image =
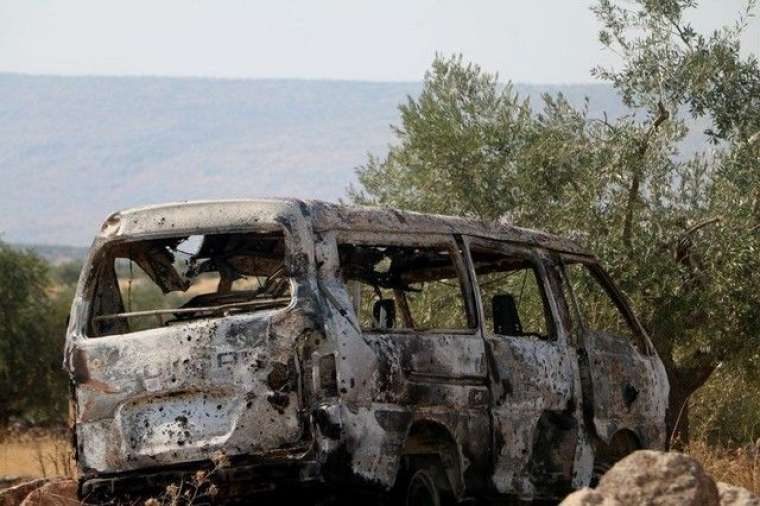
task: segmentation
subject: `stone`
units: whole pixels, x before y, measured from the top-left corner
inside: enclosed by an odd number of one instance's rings
[[[760,499],[745,488],[732,485],[722,482],[718,482],[717,486],[719,494],[721,506],[760,506]]]
[[[21,502],[21,506],[78,506],[81,504],[77,495],[77,484],[75,480],[67,479],[59,479],[61,480],[52,481],[33,491]]]
[[[641,450],[633,453],[615,464],[602,478],[596,491],[606,498],[614,499],[625,505],[677,506],[719,506],[719,496],[717,487],[714,481],[696,460],[682,453]]]
[[[614,499],[604,497],[601,493],[589,488],[584,488],[573,493],[566,497],[560,505],[561,506],[623,506],[621,503]]]

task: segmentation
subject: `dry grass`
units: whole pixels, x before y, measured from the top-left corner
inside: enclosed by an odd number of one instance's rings
[[[213,483],[215,475],[219,470],[229,466],[229,460],[224,453],[218,452],[211,457],[213,468],[208,471],[199,470],[194,475],[191,480],[184,482],[169,485],[166,489],[164,493],[157,497],[150,498],[144,502],[144,506],[192,506],[199,503],[204,505],[218,495],[218,491],[217,486]]]
[[[686,452],[701,462],[706,471],[717,481],[721,481],[746,488],[756,495],[760,495],[760,448],[746,449],[742,448],[736,449],[724,449],[711,447],[702,441],[695,441],[690,444]]]
[[[75,467],[73,461],[73,455],[68,437],[60,431],[33,429],[25,431],[6,431],[0,432],[0,476],[31,477],[73,476]]]
[[[73,476],[75,467],[68,437],[59,431],[33,429],[28,431],[8,431],[0,432],[0,476],[32,477]],[[717,480],[740,486],[760,496],[760,448],[754,450],[744,449],[725,449],[712,447],[702,441],[695,441],[690,444],[686,452],[701,462],[707,472]],[[200,489],[208,487],[209,474],[203,474],[202,479],[196,477],[197,482],[186,484],[177,491],[167,490],[167,497],[162,497],[158,504],[176,504],[176,497],[172,497],[172,492],[178,495],[190,494],[194,497]],[[225,466],[218,463],[216,468]]]

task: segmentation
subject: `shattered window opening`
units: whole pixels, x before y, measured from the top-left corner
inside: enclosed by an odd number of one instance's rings
[[[475,328],[474,320],[467,310],[464,296],[465,290],[461,275],[448,246],[418,247],[344,244],[339,246],[341,269],[362,329],[366,331],[408,330],[425,331],[443,330],[470,331]]]
[[[547,302],[547,298],[538,269],[533,261],[522,256],[505,253],[473,245],[471,252],[483,309],[485,331],[496,335],[507,335],[515,337],[535,337],[546,340],[555,339],[553,320]],[[495,318],[494,311],[502,312],[501,318]]]
[[[633,344],[640,353],[646,353],[647,347],[637,325],[633,323],[627,311],[613,294],[602,277],[590,267],[582,263],[566,263],[564,270],[572,291],[584,327],[590,332],[603,333],[627,340]],[[571,311],[571,319],[576,320],[577,316]],[[577,327],[579,322],[574,322],[573,328]]]
[[[286,307],[291,301],[290,278],[286,267],[284,238],[282,232],[270,233],[247,233],[213,234],[144,240],[115,244],[108,248],[98,267],[98,278],[90,312],[89,335],[93,337],[128,333],[182,323],[202,318],[209,318],[244,312]]]

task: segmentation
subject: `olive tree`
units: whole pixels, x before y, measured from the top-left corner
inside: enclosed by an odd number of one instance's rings
[[[68,401],[66,379],[61,368],[63,337],[66,312],[70,298],[54,293],[54,287],[50,284],[49,268],[46,262],[31,252],[20,251],[0,242],[0,428],[12,417],[25,418],[32,422],[62,420],[65,414],[65,407]]]
[[[602,0],[594,7],[602,25],[600,40],[623,57],[620,69],[594,69],[596,75],[613,83],[632,112],[621,119],[591,118],[587,107],[575,108],[563,97],[546,95],[537,107],[519,98],[511,86],[459,57],[437,58],[426,74],[422,93],[400,105],[401,125],[393,128],[396,140],[385,157],[371,157],[357,172],[359,185],[348,190],[354,202],[468,216],[486,220],[503,220],[573,236],[600,256],[633,301],[667,367],[671,388],[668,426],[688,437],[688,398],[719,366],[753,368],[759,365],[760,325],[757,321],[760,297],[754,288],[760,281],[760,261],[757,257],[760,222],[760,166],[757,103],[760,98],[758,60],[740,55],[739,36],[747,18],[706,38],[683,21],[686,10],[697,7],[694,1],[633,0],[622,5]],[[714,141],[710,151],[685,160],[678,147],[687,131],[685,115],[711,117],[712,127],[707,134]]]

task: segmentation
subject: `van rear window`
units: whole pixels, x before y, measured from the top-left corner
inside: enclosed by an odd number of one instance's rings
[[[285,245],[282,233],[240,233],[175,237],[122,243],[110,247],[97,265],[98,277],[90,313],[88,334],[92,337],[120,334],[177,324],[198,319],[283,307],[289,304],[291,297],[290,279],[285,260]]]

